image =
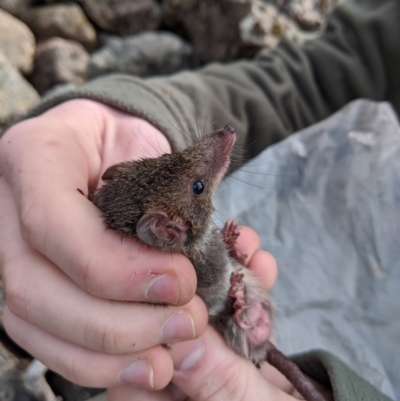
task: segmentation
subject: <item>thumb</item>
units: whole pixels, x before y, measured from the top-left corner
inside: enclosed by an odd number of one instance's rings
[[[254,401],[261,400],[287,401],[293,398],[268,382],[251,362],[240,356],[230,349],[220,334],[209,325],[203,336],[197,339],[173,344],[171,351],[174,367],[173,383],[184,393],[195,401],[209,401],[224,400],[237,401],[250,400]]]

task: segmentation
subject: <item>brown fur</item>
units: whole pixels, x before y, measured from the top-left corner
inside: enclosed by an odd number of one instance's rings
[[[236,239],[238,235],[236,224],[228,223],[222,234],[212,226],[211,216],[213,212],[212,197],[228,166],[235,137],[235,130],[229,125],[210,134],[184,151],[171,154],[165,154],[157,158],[126,162],[110,167],[103,175],[104,185],[93,195],[93,201],[103,212],[106,225],[124,236],[138,240],[167,252],[179,252],[185,254],[191,261],[196,271],[198,283],[197,293],[204,301],[209,311],[210,321],[225,337],[230,346],[243,356],[250,359],[257,364],[265,360],[268,350],[275,350],[268,340],[272,307],[269,297],[261,288],[256,277],[243,266],[244,256],[235,251]],[[297,372],[289,378],[301,384],[311,383],[298,368],[293,370],[293,363],[281,354],[279,361],[282,372]],[[199,180],[204,184],[204,192],[198,196],[194,194],[192,185]],[[309,401],[321,401],[318,391],[316,397],[307,393]],[[233,289],[233,281],[237,287]]]

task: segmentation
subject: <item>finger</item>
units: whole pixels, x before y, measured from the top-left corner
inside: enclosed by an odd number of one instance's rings
[[[49,199],[48,213],[55,206],[54,214],[60,217],[55,221],[50,215],[49,219],[42,215],[43,219],[38,218],[34,225],[45,227],[51,235],[47,235],[43,247],[48,249],[47,254],[53,254],[53,262],[62,264],[63,270],[84,289],[92,294],[112,299],[132,300],[152,302],[162,302],[179,305],[187,303],[193,296],[196,286],[196,278],[195,273],[189,261],[181,255],[166,254],[156,250],[141,246],[133,241],[121,238],[109,230],[105,231],[97,210],[91,203],[75,191],[63,197],[61,203],[66,202],[66,213],[61,213],[58,209],[57,200],[53,202]],[[18,244],[25,244],[20,234],[17,215],[10,189],[3,180],[0,180],[0,213],[2,217],[2,224],[0,235],[3,239],[2,248],[8,251],[10,257],[21,252]],[[54,247],[53,238],[58,235],[62,235],[58,238],[63,241],[63,248]],[[76,231],[74,220],[85,224],[85,232]],[[64,220],[65,214],[70,216]]]
[[[248,360],[241,357],[229,348],[216,330],[209,326],[200,339],[174,344],[171,353],[175,369],[172,381],[187,395],[197,401],[210,401],[228,399],[233,401],[247,399],[252,400],[269,399],[278,401],[291,400],[290,396],[271,384],[263,378],[258,369]]]
[[[135,352],[157,344],[171,342],[181,339],[187,339],[200,335],[207,325],[207,313],[204,305],[197,297],[182,308],[164,307],[140,303],[114,302],[91,296],[75,284],[53,264],[28,246],[22,239],[18,231],[16,220],[12,218],[15,211],[12,203],[6,201],[7,190],[3,185],[0,200],[0,254],[7,297],[7,302],[13,312],[21,318],[30,322],[55,335],[77,344],[102,352],[115,353]]]
[[[13,312],[21,318],[37,325],[48,332],[85,347],[105,353],[129,353],[136,352],[161,343],[167,343],[194,338],[202,333],[207,324],[207,311],[202,301],[197,297],[181,308],[157,306],[141,303],[109,301],[91,296],[83,291],[59,270],[40,257],[20,255],[9,262],[4,277],[7,296],[7,303]]]
[[[173,367],[170,356],[164,347],[159,346],[131,355],[114,356],[95,352],[72,344],[43,331],[35,326],[20,319],[11,312],[7,306],[4,310],[4,324],[9,335],[20,345],[48,367],[65,377],[69,380],[82,386],[99,387],[109,387],[124,383],[148,389],[160,389],[166,386],[171,378]]]
[[[0,149],[3,169],[8,182],[12,184],[19,217],[24,239],[58,266],[79,285],[91,294],[111,299],[169,303],[179,305],[185,304],[192,298],[196,287],[196,278],[195,273],[189,261],[181,255],[169,255],[140,245],[128,239],[124,239],[107,229],[106,231],[100,211],[77,190],[88,193],[87,183],[95,180],[101,169],[101,162],[97,148],[93,150],[93,143],[98,144],[99,140],[88,132],[74,134],[68,118],[61,120],[50,115],[22,123],[11,130],[2,140]],[[100,133],[99,122],[92,115],[76,110],[77,115],[73,117],[78,122],[83,124],[84,116]],[[89,145],[80,138],[87,135],[91,140]],[[68,121],[66,127],[61,121]],[[132,131],[132,125],[126,126]],[[97,154],[97,158],[89,155]]]
[[[144,246],[128,238],[124,238],[110,230],[106,230],[98,209],[76,191],[61,189],[62,195],[58,192],[48,196],[46,200],[37,201],[37,206],[30,211],[29,227],[34,227],[32,234],[36,239],[36,244],[43,233],[43,242],[35,247],[43,253],[84,289],[94,295],[112,299],[154,302],[162,302],[178,305],[186,303],[194,294],[196,286],[196,275],[191,263],[182,255],[164,253],[158,250]],[[52,238],[58,235],[60,243],[54,243]],[[51,238],[47,233],[52,233]]]
[[[237,239],[237,244],[240,252],[247,255],[246,264],[252,257],[260,247],[260,239],[256,231],[249,227],[245,226],[238,226],[240,234]]]
[[[248,268],[253,271],[256,276],[259,277],[262,287],[267,291],[271,289],[275,283],[277,278],[278,272],[277,264],[275,258],[268,252],[262,250],[258,250],[249,261]]]
[[[108,397],[108,401],[165,401],[179,401],[174,398],[173,399],[167,390],[155,391],[148,391],[130,386],[118,386],[107,389],[107,393]]]
[[[260,239],[257,233],[249,227],[241,226],[240,229],[240,234],[237,241],[240,252],[249,256],[246,258],[247,267],[251,269],[259,279],[264,289],[269,290],[272,288],[276,280],[278,272],[276,260],[271,254],[265,251],[259,250],[260,244]]]
[[[149,401],[190,401],[186,394],[185,394],[177,387],[171,382],[164,390],[158,391],[151,391],[135,388],[131,386],[118,386],[107,389],[108,399],[103,401],[133,401],[137,400],[140,401],[144,400]]]

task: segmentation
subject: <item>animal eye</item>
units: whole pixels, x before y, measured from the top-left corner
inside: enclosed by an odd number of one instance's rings
[[[202,181],[198,180],[199,181],[195,181],[192,185],[192,191],[195,196],[200,196],[204,191],[204,185]]]

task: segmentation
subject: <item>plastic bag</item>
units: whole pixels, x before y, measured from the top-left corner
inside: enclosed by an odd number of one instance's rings
[[[270,251],[278,260],[279,276],[272,293],[278,307],[274,337],[280,349],[289,354],[320,348],[332,352],[389,397],[400,399],[400,301],[400,129],[396,115],[390,104],[359,100],[352,103],[326,120],[302,131],[271,147],[237,171],[222,184],[214,202],[217,210],[215,221],[219,225],[231,218],[238,218],[240,223],[251,226],[260,234],[263,249]]]

